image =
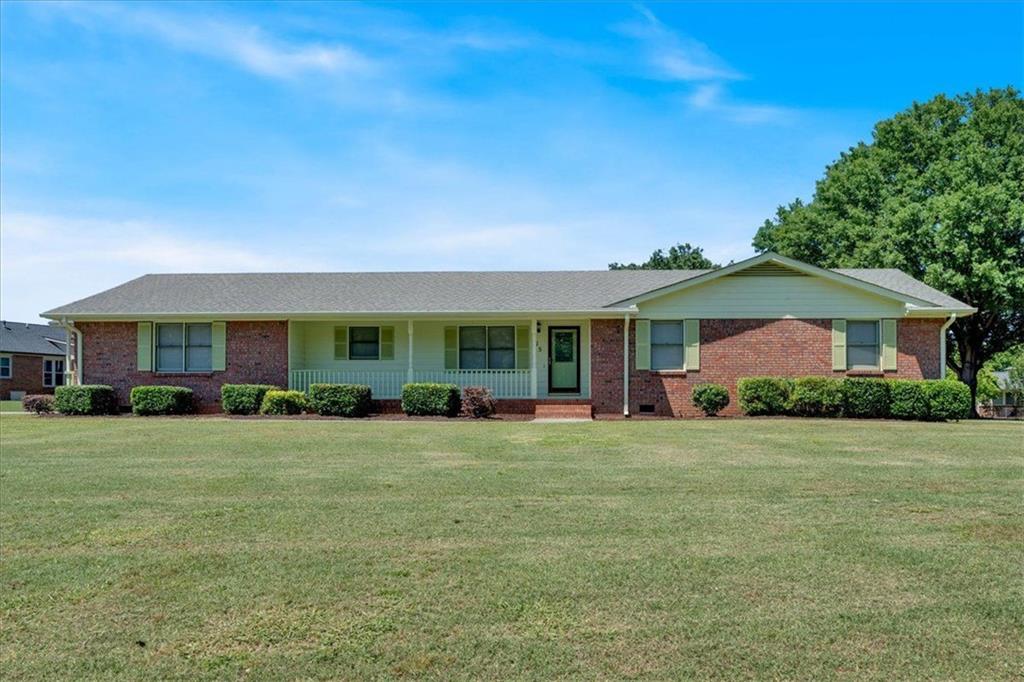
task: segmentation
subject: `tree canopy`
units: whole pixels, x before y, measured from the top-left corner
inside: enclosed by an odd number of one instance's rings
[[[1007,87],[949,97],[940,95],[925,103],[918,103],[875,126],[871,143],[858,143],[827,168],[808,204],[797,200],[782,208],[758,230],[753,242],[758,251],[773,251],[824,267],[896,267],[934,287],[979,309],[977,314],[956,320],[949,333],[957,351],[949,354],[951,367],[975,390],[977,373],[985,361],[996,353],[1024,340],[1024,101],[1017,90]]]
[[[646,262],[639,264],[635,263],[625,264],[615,262],[608,265],[610,270],[671,270],[675,269],[686,270],[717,269],[721,267],[704,256],[702,248],[685,243],[670,247],[667,254],[661,249],[656,250]]]

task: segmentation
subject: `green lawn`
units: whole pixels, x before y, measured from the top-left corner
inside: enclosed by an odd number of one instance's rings
[[[23,407],[21,401],[9,400],[2,400],[0,403],[0,412],[19,412],[23,411]]]
[[[0,539],[0,667],[6,679],[33,678],[465,678],[580,678],[1019,679],[1024,650],[1024,425],[1007,423],[930,424],[795,420],[718,420],[575,424],[388,422],[103,418],[7,418],[0,419]]]

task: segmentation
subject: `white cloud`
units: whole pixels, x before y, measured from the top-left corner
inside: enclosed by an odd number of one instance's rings
[[[793,119],[795,112],[787,108],[770,105],[736,103],[726,100],[724,86],[718,82],[699,85],[688,98],[687,102],[692,109],[718,114],[735,123],[753,124],[764,123],[784,123]]]
[[[320,269],[322,265],[318,258],[300,257],[290,250],[286,256],[276,248],[257,251],[236,242],[198,237],[173,227],[134,220],[97,220],[24,213],[5,213],[0,221],[0,314],[5,319],[32,321],[42,311],[95,293],[146,273],[164,272],[282,271]]]
[[[360,74],[373,70],[374,61],[347,45],[291,42],[269,35],[257,26],[181,13],[173,13],[118,4],[70,3],[62,6],[70,17],[94,28],[142,35],[159,41],[175,49],[225,61],[258,75],[274,78],[291,78],[306,72]]]
[[[740,79],[744,76],[711,51],[705,44],[676,32],[663,23],[646,7],[637,5],[637,10],[643,17],[642,21],[629,22],[616,27],[619,32],[645,43],[647,47],[647,60],[661,78],[670,80],[689,81],[728,80]]]

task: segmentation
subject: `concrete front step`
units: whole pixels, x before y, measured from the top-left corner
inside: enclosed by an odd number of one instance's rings
[[[535,408],[534,415],[535,419],[583,419],[588,420],[592,419],[592,405],[588,404],[564,404],[538,403]]]

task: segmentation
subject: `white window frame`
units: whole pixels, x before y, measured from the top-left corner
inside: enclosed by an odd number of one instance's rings
[[[185,374],[192,373],[203,374],[212,372],[213,360],[212,356],[213,340],[212,322],[158,322],[154,324],[153,333],[153,367],[155,372],[161,374]],[[211,349],[211,363],[209,368],[193,369],[188,368],[188,325],[205,325],[210,327]],[[181,347],[182,351],[182,364],[180,369],[160,369],[159,364],[159,350],[161,346],[159,340],[159,327],[165,325],[176,325],[181,327],[182,335]],[[205,348],[206,346],[195,346]]]
[[[685,370],[686,360],[686,344],[685,325],[684,320],[660,319],[651,319],[650,324],[650,371],[672,372]],[[680,345],[681,353],[681,361],[679,367],[654,367],[654,352],[655,346],[675,346],[678,344],[654,344],[654,328],[656,324],[676,324],[680,327],[681,335],[681,341]]]
[[[0,379],[11,379],[13,375],[13,355],[5,354],[1,354],[0,358],[6,359],[8,362],[6,371],[6,375],[4,372],[2,366],[0,366]]]
[[[64,385],[63,379],[57,384],[57,378],[58,374],[62,376],[65,374],[64,359],[60,358],[45,358],[44,356],[42,363],[43,378],[42,383],[43,387],[51,388]],[[53,363],[52,369],[47,372],[47,363]],[[59,362],[61,366],[58,373],[56,366]],[[47,381],[47,375],[51,375],[49,383]]]
[[[847,371],[857,372],[874,371],[881,371],[883,350],[883,344],[881,324],[881,320],[872,318],[862,318],[860,319],[847,319],[846,342],[846,357]],[[874,323],[876,332],[876,347],[875,361],[874,365],[853,365],[850,360],[850,349],[852,344],[850,342],[850,323]],[[867,347],[861,344],[857,344],[857,347]]]
[[[467,324],[458,326],[457,343],[456,351],[457,355],[457,365],[460,370],[464,369],[462,366],[462,350],[461,341],[463,328],[483,328],[485,344],[484,348],[485,368],[464,368],[468,371],[506,371],[517,369],[516,362],[518,358],[518,337],[515,324],[496,324],[492,325],[482,324]],[[513,337],[513,368],[490,368],[490,337],[489,330],[492,328],[511,328]]]

